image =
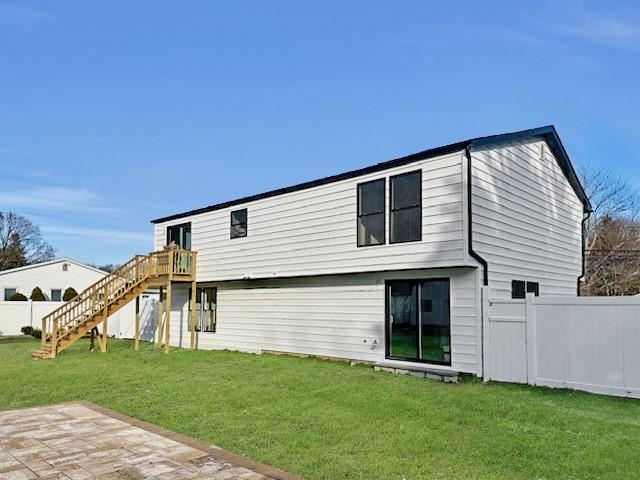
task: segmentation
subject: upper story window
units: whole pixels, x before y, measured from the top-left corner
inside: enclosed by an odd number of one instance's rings
[[[396,243],[418,241],[422,240],[422,179],[421,170],[399,175],[390,178],[391,213],[390,216],[390,243]]]
[[[247,237],[247,232],[248,226],[247,209],[236,210],[231,212],[230,219],[230,238]]]
[[[385,243],[385,178],[364,183],[358,184],[358,199],[357,214],[358,218],[357,241],[358,246],[380,245]]]
[[[187,250],[191,250],[191,223],[186,223],[184,224],[175,225],[167,227],[167,245],[171,244],[172,242],[176,244],[178,248]]]

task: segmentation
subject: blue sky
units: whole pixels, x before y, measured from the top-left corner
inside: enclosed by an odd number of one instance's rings
[[[638,2],[380,2],[208,1],[164,2],[0,1],[0,210],[13,210],[33,218],[58,253],[88,262],[120,262],[152,248],[151,219],[348,170],[470,137],[555,124],[575,164],[606,164],[640,186],[640,9]]]

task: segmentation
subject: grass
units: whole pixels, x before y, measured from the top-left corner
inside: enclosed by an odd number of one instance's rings
[[[167,356],[146,345],[140,353],[134,352],[130,341],[111,341],[109,354],[89,353],[87,342],[80,342],[53,361],[32,360],[28,352],[38,344],[31,338],[0,340],[0,409],[85,399],[295,473],[310,479],[500,479],[549,478],[611,479],[638,478],[640,470],[640,401],[504,384],[485,384],[474,379],[452,384],[372,371],[370,367],[296,357],[221,352],[174,350]]]

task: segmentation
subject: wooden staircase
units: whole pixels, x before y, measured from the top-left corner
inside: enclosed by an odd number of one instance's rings
[[[171,282],[195,282],[195,274],[196,252],[171,248],[145,255],[137,255],[119,268],[92,285],[75,297],[42,319],[42,335],[40,349],[32,351],[32,356],[45,359],[52,359],[87,334],[95,327],[102,324],[102,334],[98,338],[100,351],[106,351],[107,327],[107,319],[150,287],[167,286],[169,300],[170,294]],[[139,338],[138,327],[139,318],[136,318],[136,342]],[[166,341],[168,345],[168,323]]]

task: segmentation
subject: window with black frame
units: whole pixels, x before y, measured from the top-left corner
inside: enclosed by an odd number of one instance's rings
[[[421,170],[391,177],[390,182],[391,205],[390,214],[390,243],[398,243],[416,241],[422,240],[422,189]]]
[[[196,332],[216,333],[216,316],[217,294],[217,289],[214,287],[196,287],[196,306],[195,329]],[[189,289],[189,309],[191,306],[191,289]]]
[[[357,190],[357,246],[361,246],[380,245],[385,243],[385,179],[376,180],[359,184]]]
[[[174,243],[178,248],[186,250],[191,250],[191,223],[186,223],[184,224],[174,225],[167,227],[167,245]]]
[[[247,208],[243,209],[237,210],[231,212],[230,217],[230,238],[235,238],[246,237],[248,228]]]

